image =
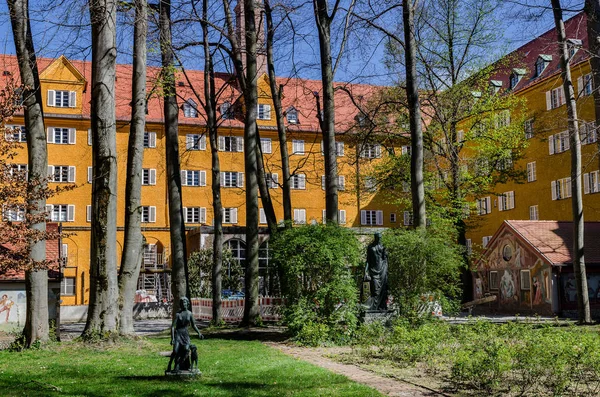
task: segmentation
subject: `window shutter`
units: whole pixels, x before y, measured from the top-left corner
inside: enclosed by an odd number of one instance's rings
[[[503,194],[499,196],[498,197],[498,210],[500,211],[504,211],[506,204],[506,196],[507,195]]]
[[[88,146],[91,146],[92,144],[92,129],[88,129],[88,135],[87,140]]]
[[[224,172],[220,172],[220,179],[219,177],[221,187],[223,187],[224,186],[225,176],[224,177],[225,173]]]
[[[53,217],[53,207],[55,207],[51,204],[47,204],[46,207],[46,212],[48,212],[49,218],[50,220],[54,220]]]
[[[235,224],[238,222],[237,218],[238,216],[237,211],[238,213],[238,209],[236,208],[232,208],[231,207],[230,212],[231,223]]]
[[[194,135],[192,135],[188,134],[187,136],[186,134],[186,149],[189,150],[193,149],[194,145],[194,139],[195,141]]]
[[[237,179],[237,187],[243,187],[244,185],[244,176],[243,172],[238,172]]]
[[[551,91],[547,91],[546,94],[546,100],[547,110],[551,110],[552,108],[552,102],[551,95]]]
[[[206,223],[206,208],[204,207],[200,207],[200,211],[199,218],[200,223]]]
[[[149,176],[150,182],[149,180],[150,185],[156,185],[156,169],[150,169],[149,172]]]
[[[224,151],[225,149],[225,137],[219,136],[218,139],[218,150],[220,151]]]
[[[548,139],[549,145],[549,154],[551,155],[555,153],[555,142],[554,135],[550,135]]]
[[[305,189],[306,187],[306,175],[302,174],[300,174],[298,175],[299,181],[299,189]]]
[[[321,140],[320,145],[321,154],[323,155],[325,154],[324,151],[324,142],[325,141]]]
[[[92,183],[93,179],[93,167],[88,167],[87,170],[87,179],[88,183]]]
[[[338,189],[341,190],[345,190],[345,176],[338,176]]]
[[[149,147],[152,148],[156,148],[156,133],[154,132],[149,132]]]
[[[406,226],[410,225],[410,212],[405,210],[403,214],[404,218],[403,224]]]
[[[344,142],[336,142],[336,143],[337,156],[341,156],[340,157],[344,156]]]
[[[324,174],[321,178],[321,184],[322,190],[325,190],[326,188],[326,177]]]
[[[559,104],[561,105],[566,103],[565,98],[564,86],[563,88],[562,84],[559,89],[559,98],[560,96]]]
[[[266,218],[265,210],[263,208],[259,208],[259,223],[263,224],[267,223]]]
[[[324,208],[322,211],[322,223],[325,224],[326,224],[326,211]]]
[[[244,142],[242,137],[237,137],[236,140],[236,144],[237,152],[243,152],[244,150]]]
[[[261,141],[261,148],[263,153],[267,153],[268,154],[272,153],[272,143],[270,138],[262,138]]]
[[[76,92],[74,91],[70,91],[69,96],[69,107],[74,108],[76,107]]]
[[[379,225],[383,225],[383,212],[382,210],[378,210],[377,212],[376,210],[376,224]]]
[[[156,207],[154,206],[150,206],[149,209],[149,220],[151,223],[155,223],[156,221]]]
[[[206,186],[206,171],[200,171],[199,176],[199,182],[200,186]]]
[[[551,181],[551,188],[552,200],[557,200],[557,196],[556,191],[557,181]]]
[[[346,222],[346,210],[339,210],[339,213],[338,220],[340,224],[345,224]]]
[[[491,205],[491,199],[490,197],[486,197],[485,199],[486,203],[486,213],[488,214],[492,212]]]
[[[583,94],[584,90],[583,76],[579,76],[577,80],[577,88],[578,96],[580,96]]]
[[[381,156],[381,146],[378,144],[376,144],[375,147],[375,156],[376,158],[380,158]]]
[[[269,105],[264,105],[264,110],[265,118],[267,119],[271,119],[271,106]]]
[[[565,187],[566,192],[565,197],[571,197],[571,188],[572,190],[571,183],[571,178],[569,177],[567,178],[566,179],[566,189]]]
[[[86,208],[86,220],[87,222],[91,222],[92,214],[92,207],[91,205],[87,205]]]
[[[509,209],[514,209],[515,205],[515,196],[514,191],[510,191],[509,193],[508,191],[508,201]]]
[[[190,222],[188,220],[188,211],[187,207],[183,207],[183,218],[185,223],[186,223]]]
[[[47,143],[54,143],[54,129],[53,127],[49,127],[48,129],[47,127]]]
[[[300,220],[302,224],[306,224],[306,211],[305,209],[301,209],[300,212]]]
[[[50,165],[48,165],[48,174],[49,180],[50,182],[54,181],[54,166]]]
[[[71,183],[75,182],[76,174],[76,167],[74,166],[69,166],[68,169],[68,182],[72,182]]]
[[[274,188],[278,188],[278,174],[276,173],[272,173],[271,176],[272,181],[271,182],[271,187]]]
[[[187,171],[185,170],[181,170],[181,185],[183,186],[187,186]]]
[[[75,144],[76,142],[76,129],[72,128],[71,127],[68,131],[68,136],[69,144]]]
[[[584,188],[584,194],[589,194],[590,192],[590,180],[589,175],[591,174],[585,173],[583,174]]]
[[[72,222],[74,221],[75,213],[75,206],[73,205],[68,205],[67,208],[67,221]]]
[[[55,90],[48,90],[47,105],[47,106],[51,106],[54,107],[55,105]]]
[[[206,150],[206,136],[202,135],[199,140],[199,144],[198,145],[200,150]]]
[[[362,210],[360,211],[361,221],[361,225],[366,225],[366,210]]]

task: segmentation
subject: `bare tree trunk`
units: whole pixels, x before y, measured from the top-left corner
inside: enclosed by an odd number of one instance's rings
[[[256,138],[257,142],[256,146],[257,168],[257,181],[260,197],[270,233],[272,236],[277,230],[277,220],[272,200],[270,194],[269,188],[267,184],[262,149],[260,142],[260,133],[257,125],[255,126],[256,132]]]
[[[27,0],[10,0],[8,3],[16,52],[20,71],[21,81],[24,87],[23,98],[25,124],[28,135],[27,139],[28,157],[28,173],[29,181],[43,181],[33,188],[41,191],[47,188],[46,180],[47,176],[47,149],[42,106],[42,97],[35,51],[32,37]],[[45,341],[49,338],[48,317],[48,273],[46,269],[28,270],[25,275],[27,308],[26,315],[26,323],[23,331],[26,347],[30,347],[32,343],[38,340]],[[40,262],[46,260],[46,241],[30,241],[30,259],[34,262]],[[34,216],[46,211],[46,199],[36,199],[27,201],[28,210]],[[42,231],[46,230],[45,221],[31,226],[32,228]],[[41,195],[33,193],[33,198]]]
[[[171,24],[171,0],[162,0],[160,4],[160,15],[159,19],[162,66],[162,81],[164,93],[164,112],[168,190],[172,271],[171,276],[173,300],[174,298],[173,315],[179,310],[179,302],[182,297],[189,296],[189,290],[186,243],[185,228],[183,216],[181,178],[178,133],[178,117],[179,109],[177,103],[174,70],[174,56],[172,47]]]
[[[411,190],[413,214],[413,221],[416,228],[424,228],[426,225],[426,215],[423,170],[423,137],[421,119],[416,66],[416,47],[414,25],[414,8],[411,0],[403,0],[403,16],[405,43],[406,83],[406,88],[409,113],[411,140]]]
[[[260,309],[258,299],[258,275],[259,265],[258,256],[259,242],[258,226],[259,220],[258,199],[257,130],[256,126],[258,97],[257,88],[257,64],[256,60],[257,48],[257,28],[255,22],[255,0],[244,0],[244,9],[246,48],[246,79],[244,93],[244,98],[246,107],[244,137],[245,150],[244,155],[246,180],[246,262],[245,284],[246,290],[243,324],[248,325],[256,325],[260,318]]]
[[[90,0],[89,5],[92,30],[92,87],[91,117],[94,176],[92,187],[91,255],[90,262],[90,296],[87,321],[83,334],[87,336],[116,332],[118,314],[117,255],[116,228],[117,216],[117,184],[115,90],[116,60],[116,24],[117,2],[113,0]]]
[[[328,224],[338,224],[338,181],[336,147],[335,136],[335,112],[333,78],[333,67],[331,51],[331,34],[330,32],[331,22],[336,11],[329,17],[327,0],[313,0],[314,13],[318,30],[320,54],[321,73],[323,92],[323,114],[321,123],[323,138],[324,159],[326,186],[326,220]]]
[[[207,119],[207,128],[209,136],[211,152],[212,174],[212,186],[211,184],[213,203],[214,235],[213,240],[213,257],[212,282],[213,324],[217,325],[221,324],[223,320],[221,307],[222,281],[223,241],[222,219],[223,221],[222,207],[220,177],[220,165],[218,147],[218,134],[216,110],[216,95],[213,60],[210,50],[208,24],[208,0],[203,0],[202,6],[203,20],[201,23],[203,34],[203,45],[205,62],[204,79],[204,106]]]
[[[287,135],[281,102],[280,87],[278,87],[276,77],[274,66],[273,44],[274,34],[274,29],[272,17],[272,11],[269,0],[265,0],[265,8],[267,31],[266,51],[267,57],[267,67],[270,85],[270,89],[275,111],[280,149],[282,176],[282,194],[284,218],[284,222],[287,228],[292,225],[292,208],[291,197],[290,174],[289,158],[287,146]]]
[[[571,151],[571,178],[572,200],[573,230],[573,265],[575,274],[579,317],[579,323],[591,323],[584,251],[584,218],[582,198],[581,172],[582,168],[581,159],[581,144],[579,132],[575,94],[572,82],[569,61],[569,54],[560,0],[551,0],[561,56],[560,61],[562,72],[563,85],[566,98]]]
[[[146,97],[146,58],[147,20],[147,0],[135,0],[134,45],[132,86],[132,112],[128,151],[128,156],[125,193],[125,231],[122,261],[119,273],[119,303],[120,317],[119,330],[122,335],[134,334],[133,321],[133,308],[137,283],[143,255],[143,236],[141,232],[141,193],[144,144]]]

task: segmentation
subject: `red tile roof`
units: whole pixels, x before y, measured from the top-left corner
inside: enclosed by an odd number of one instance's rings
[[[569,265],[572,263],[573,241],[573,223],[564,221],[535,221],[507,220],[501,227],[505,226],[512,230],[535,250],[546,258],[548,262],[554,265]],[[585,260],[586,264],[600,264],[600,232],[600,222],[585,222],[584,233],[585,255]]]

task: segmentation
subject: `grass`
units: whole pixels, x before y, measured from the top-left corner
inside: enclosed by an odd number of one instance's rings
[[[88,345],[76,342],[53,344],[41,349],[18,352],[0,351],[0,393],[4,396],[224,396],[380,396],[379,392],[323,369],[287,356],[258,342],[215,339],[193,341],[198,347],[201,376],[192,380],[179,380],[168,378],[163,374],[168,362],[168,357],[161,357],[158,352],[171,350],[168,338],[152,338],[144,340],[123,342],[115,345]]]

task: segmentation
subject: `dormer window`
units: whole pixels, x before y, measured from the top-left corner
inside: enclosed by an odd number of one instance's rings
[[[578,49],[582,47],[582,40],[576,39],[567,39],[567,44],[569,56],[569,58],[572,58],[577,51]]]
[[[294,107],[290,107],[287,111],[286,114],[286,118],[289,124],[299,124],[298,116],[298,112],[297,111]]]
[[[497,94],[498,92],[502,86],[502,82],[498,80],[490,80],[489,88],[491,96],[492,95]]]
[[[271,118],[271,106],[266,104],[258,104],[258,109],[257,119],[262,120],[270,120]]]
[[[76,92],[74,91],[50,90],[48,90],[47,105],[53,107],[69,107],[74,108],[76,105]]]
[[[522,76],[526,74],[524,69],[513,69],[513,71],[510,76],[510,89],[514,89],[517,85],[519,82]]]
[[[540,54],[536,61],[535,66],[535,76],[533,77],[539,77],[543,72],[547,66],[552,60],[552,56],[550,55]]]
[[[198,113],[197,106],[196,102],[191,99],[188,99],[183,105],[183,107],[184,117],[189,118],[196,118],[198,117]]]
[[[228,100],[227,102],[225,102],[220,106],[220,110],[222,119],[232,119],[233,117],[233,109],[231,104]]]

